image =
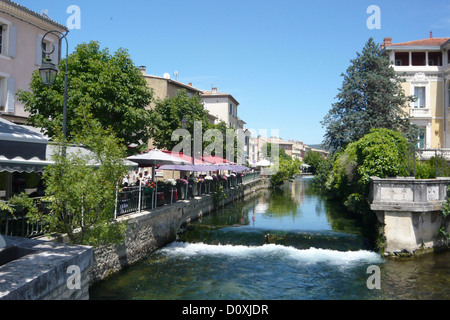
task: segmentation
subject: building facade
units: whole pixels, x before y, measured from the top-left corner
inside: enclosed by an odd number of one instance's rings
[[[449,124],[450,116],[449,112],[450,104],[450,38],[435,38],[430,32],[430,38],[399,43],[392,43],[392,38],[385,38],[382,46],[384,54],[388,56],[392,66],[398,75],[406,80],[402,85],[407,96],[415,96],[415,101],[410,104],[407,111],[411,121],[419,127],[419,132],[417,148],[422,149],[437,149],[450,148],[450,137]]]
[[[29,85],[33,72],[39,68],[45,55],[42,51],[42,39],[47,31],[54,30],[64,33],[69,32],[66,27],[44,16],[30,10],[20,5],[8,0],[0,0],[0,117],[15,123],[24,123],[28,116],[23,104],[16,100],[16,96],[17,90],[29,90]],[[55,49],[50,58],[54,64],[58,64],[60,55],[59,54],[60,48],[58,35],[51,35],[46,36],[44,46],[45,50],[49,51],[53,48]]]
[[[225,93],[219,93],[216,87],[209,91],[203,91],[201,95],[202,101],[203,99],[205,109],[211,114],[217,118],[216,123],[222,121],[226,123],[227,127],[237,129],[244,129],[245,122],[238,117],[238,109],[239,103],[231,94]]]

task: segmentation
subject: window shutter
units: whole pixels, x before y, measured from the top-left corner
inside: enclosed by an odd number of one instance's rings
[[[7,97],[7,112],[12,113],[16,112],[15,111],[15,79],[11,77],[9,79],[8,77],[7,88],[8,92]]]
[[[17,27],[13,26],[9,26],[9,56],[15,58],[16,58],[16,52],[17,34]]]
[[[42,48],[41,44],[43,37],[44,36],[38,35],[36,38],[36,65],[41,66],[42,64]]]

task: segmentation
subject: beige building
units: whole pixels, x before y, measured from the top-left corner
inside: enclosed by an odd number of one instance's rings
[[[450,148],[450,137],[449,124],[450,116],[449,112],[450,104],[450,38],[435,38],[430,32],[430,38],[399,43],[393,43],[391,38],[385,38],[382,46],[384,54],[388,56],[395,71],[407,81],[402,85],[406,95],[412,95],[416,96],[416,101],[411,103],[407,111],[412,122],[419,126],[419,134],[417,147],[421,149],[428,148],[439,149]]]
[[[29,84],[31,80],[32,73],[40,67],[43,57],[41,42],[46,32],[50,30],[56,30],[64,33],[68,32],[67,28],[43,15],[39,14],[9,0],[0,0],[0,117],[16,123],[24,123],[29,115],[24,110],[24,106],[21,102],[17,101],[15,95],[18,89],[29,90]],[[50,49],[52,44],[55,48],[54,52],[51,57],[56,65],[59,61],[59,38],[55,35],[48,35],[45,39],[45,45]]]
[[[229,128],[240,129],[244,129],[245,122],[238,117],[238,109],[239,103],[231,94],[218,92],[216,87],[209,91],[203,91],[201,95],[204,105],[205,109],[211,114],[217,118],[216,123],[223,121],[226,123]]]
[[[292,157],[301,160],[302,162],[306,154],[306,146],[303,142],[294,140],[291,140],[289,141],[293,143],[292,150]]]
[[[292,157],[293,155],[292,150],[293,152],[293,147],[294,143],[290,141],[286,141],[280,138],[276,138],[272,137],[270,138],[266,138],[259,136],[255,138],[253,144],[255,145],[256,149],[256,161],[265,160],[263,159],[270,160],[265,157],[267,156],[263,150],[263,146],[268,143],[272,144],[276,144],[280,147],[279,148],[285,150],[286,154]]]
[[[153,99],[149,107],[150,109],[154,108],[158,100],[163,100],[167,98],[175,97],[180,90],[186,90],[188,96],[195,95],[199,96],[204,92],[194,87],[193,87],[192,83],[186,84],[180,82],[175,80],[171,79],[170,74],[166,73],[163,77],[155,76],[146,74],[146,67],[141,65],[141,71],[146,81],[148,86],[153,89]],[[209,122],[213,124],[218,119],[211,114],[208,114]]]

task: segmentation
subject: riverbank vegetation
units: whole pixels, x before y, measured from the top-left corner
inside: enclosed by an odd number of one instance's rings
[[[278,155],[272,156],[272,145],[268,142],[262,149],[266,148],[267,154],[270,159],[274,159],[275,161],[274,165],[268,169],[272,188],[277,188],[281,186],[286,181],[292,179],[297,175],[301,173],[301,161],[297,158],[293,159],[291,156],[287,155],[284,149],[278,147]]]
[[[328,158],[317,162],[315,169],[314,187],[341,202],[350,213],[360,216],[370,231],[372,242],[377,242],[378,249],[382,249],[382,239],[377,239],[379,224],[369,205],[370,177],[376,176],[381,178],[410,175],[414,168],[414,145],[417,139],[417,127],[411,123],[405,111],[415,96],[406,96],[401,85],[405,80],[398,76],[390,65],[388,58],[384,56],[380,47],[371,38],[352,61],[343,77],[343,82],[334,104],[321,123],[326,129],[324,144],[331,153]],[[428,167],[419,164],[419,170],[425,177],[429,172]]]

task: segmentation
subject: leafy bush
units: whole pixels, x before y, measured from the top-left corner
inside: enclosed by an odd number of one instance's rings
[[[323,187],[333,195],[341,200],[351,212],[362,212],[366,210],[369,191],[370,177],[376,176],[382,178],[408,175],[408,154],[410,147],[407,141],[399,132],[383,128],[381,129],[374,129],[358,141],[351,143],[342,151],[335,156],[332,166],[332,170],[328,172],[328,176],[325,180],[321,172],[321,181],[326,183]]]
[[[416,179],[432,179],[436,178],[436,170],[439,176],[446,176],[446,177],[450,176],[450,167],[445,159],[441,157],[437,157],[435,161],[435,157],[433,157],[426,161],[422,161],[416,160]]]

